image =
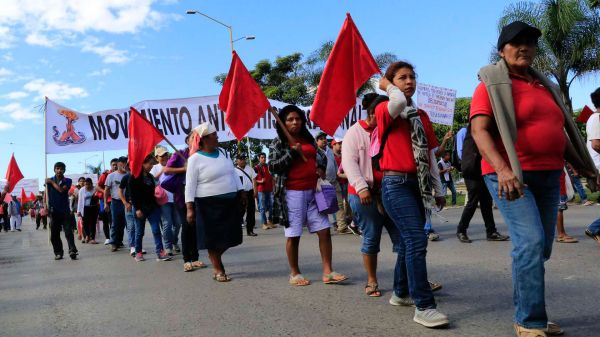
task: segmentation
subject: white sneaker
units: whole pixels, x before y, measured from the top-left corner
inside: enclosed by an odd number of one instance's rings
[[[133,257],[135,257],[136,252],[135,251],[135,247],[130,247],[130,255]]]
[[[109,245],[110,244],[110,240],[108,239],[106,239],[104,243],[104,245]]]
[[[420,310],[416,307],[415,312],[413,320],[418,323],[426,327],[431,328],[441,327],[450,324],[447,316],[436,309],[430,309]]]
[[[396,306],[415,306],[414,302],[410,296],[406,297],[401,297],[397,296],[393,291],[392,295],[389,301],[390,304]]]

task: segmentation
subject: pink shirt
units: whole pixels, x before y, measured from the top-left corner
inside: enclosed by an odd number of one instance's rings
[[[372,165],[372,161],[369,152],[371,141],[369,132],[359,122],[350,127],[344,136],[342,150],[342,164],[350,185],[354,188],[357,193],[367,188],[372,187],[374,182]]]

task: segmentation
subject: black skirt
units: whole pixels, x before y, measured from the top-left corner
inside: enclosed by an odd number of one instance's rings
[[[241,244],[243,239],[242,226],[241,200],[238,194],[232,198],[213,196],[209,197],[195,198],[195,208],[196,226],[198,238],[198,249],[209,249],[213,250],[230,248]]]

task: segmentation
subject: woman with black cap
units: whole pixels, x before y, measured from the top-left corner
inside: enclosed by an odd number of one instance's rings
[[[541,31],[523,22],[517,21],[503,27],[497,45],[500,61],[481,69],[479,76],[482,82],[478,85],[473,96],[470,115],[473,137],[483,158],[481,166],[485,182],[508,226],[512,240],[512,272],[515,309],[514,328],[518,336],[541,336],[561,334],[562,330],[558,325],[548,322],[545,306],[544,286],[544,262],[548,260],[552,250],[559,198],[559,180],[565,158],[585,172],[593,174],[594,168],[585,147],[556,86],[543,75],[531,67],[535,58]]]

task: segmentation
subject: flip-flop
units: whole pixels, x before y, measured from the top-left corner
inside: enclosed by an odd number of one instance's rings
[[[430,282],[428,282],[432,291],[437,291],[441,289],[442,289],[442,284],[429,281]]]
[[[192,263],[188,262],[186,262],[186,264],[185,262],[183,266],[184,268],[184,272],[190,272],[194,270],[193,265],[192,267]]]
[[[556,237],[556,242],[563,243],[577,243],[578,241],[577,239],[567,235],[560,237]]]
[[[220,274],[214,274],[212,279],[218,282],[227,282],[231,281],[231,279],[227,274],[223,273],[218,273]]]
[[[306,279],[302,274],[298,274],[294,276],[290,275],[289,280],[289,284],[293,286],[307,286],[311,284],[310,280]]]
[[[594,240],[599,243],[600,243],[600,235],[596,235],[592,233],[589,229],[586,229],[585,232],[586,235]]]
[[[201,268],[199,269],[203,268],[206,268],[207,266],[206,264],[201,261],[194,261],[192,262],[191,263],[192,267],[196,269]]]
[[[348,277],[342,274],[336,272],[332,272],[328,274],[324,274],[322,279],[324,284],[338,284],[348,279]]]

